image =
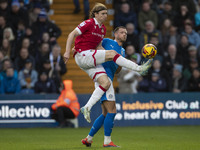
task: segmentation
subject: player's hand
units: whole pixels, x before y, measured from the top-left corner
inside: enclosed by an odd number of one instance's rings
[[[65,64],[67,63],[70,57],[70,53],[66,52],[65,52],[63,56],[64,56],[64,60]]]

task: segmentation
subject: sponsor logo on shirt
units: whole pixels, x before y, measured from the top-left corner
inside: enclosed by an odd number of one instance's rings
[[[102,34],[92,32],[92,35],[94,35],[98,36],[102,38],[104,37],[104,35],[100,35]]]

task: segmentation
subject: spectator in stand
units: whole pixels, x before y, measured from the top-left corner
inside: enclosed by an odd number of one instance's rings
[[[1,0],[0,3],[0,15],[7,17],[5,18],[8,19],[10,15],[10,10],[8,2],[8,0]]]
[[[25,10],[22,8],[20,8],[20,4],[18,0],[13,0],[11,4],[11,9],[10,18],[9,20],[13,26],[14,31],[17,31],[18,25],[19,22],[22,21],[23,21],[25,26],[27,27],[29,24],[29,19],[27,10]]]
[[[31,60],[33,65],[33,69],[35,66],[35,61],[34,57],[30,55],[28,49],[26,48],[21,48],[19,56],[15,59],[15,64],[14,62],[15,68],[18,72],[19,71],[22,70],[25,66],[25,61],[26,63],[27,59]]]
[[[166,80],[160,77],[160,74],[157,72],[152,72],[151,77],[150,79],[146,78],[142,79],[139,83],[139,91],[142,92],[163,92],[167,90],[167,87]]]
[[[15,94],[19,93],[21,89],[19,81],[14,75],[14,68],[12,67],[8,67],[6,70],[6,75],[2,80],[0,86],[0,93],[3,94]]]
[[[169,34],[170,32],[169,37],[169,46],[170,44],[177,45],[178,41],[180,37],[179,33],[177,31],[177,27],[176,27],[172,25],[169,30]]]
[[[192,75],[188,83],[188,91],[193,92],[199,92],[200,90],[200,70],[198,69],[194,69],[192,73]]]
[[[125,50],[126,52],[126,58],[130,58],[131,56],[135,54],[137,57],[137,63],[139,64],[141,60],[141,56],[140,53],[137,53],[134,46],[132,45],[128,45]]]
[[[80,105],[78,101],[78,99],[73,89],[72,88],[72,81],[70,80],[64,80],[63,83],[63,88],[60,95],[57,100],[52,106],[53,113],[52,118],[59,122],[59,127],[63,128],[64,127],[71,127],[71,124],[66,120],[68,119],[72,119],[76,118],[79,114]]]
[[[169,83],[171,80],[169,75],[165,68],[164,68],[160,59],[158,59],[154,58],[153,64],[151,69],[150,67],[149,74],[150,75],[154,72],[154,73],[158,73],[160,77],[161,78],[165,80],[167,85],[166,91],[169,91]],[[149,79],[151,79],[151,75],[150,77],[149,75]]]
[[[183,74],[184,78],[188,80],[192,77],[192,74],[193,70],[197,68],[198,69],[200,69],[200,67],[198,63],[198,60],[196,59],[191,59],[188,63],[190,64],[184,69]]]
[[[21,40],[23,41],[19,43],[21,43],[21,48],[25,48],[28,49],[29,53],[31,56],[35,56],[37,51],[35,50],[34,45],[31,45],[30,40],[29,38],[25,37]]]
[[[119,88],[118,86],[119,92],[120,93],[137,93],[138,79],[141,75],[137,72],[129,70],[125,68],[122,68],[122,69],[117,76],[117,79],[119,83]],[[137,55],[134,54],[129,57],[131,61],[135,62],[136,64],[137,62]]]
[[[84,12],[85,16],[84,20],[90,19],[89,18],[89,0],[83,0],[84,8]],[[74,13],[75,14],[79,13],[81,9],[80,10],[80,5],[79,0],[73,0],[75,7],[73,14]]]
[[[30,9],[29,14],[29,25],[33,25],[32,24],[37,21],[38,16],[42,8],[41,4],[38,2],[34,3],[34,4],[33,8]]]
[[[159,15],[159,26],[163,25],[165,20],[168,19],[173,21],[175,16],[175,12],[172,8],[172,3],[170,1],[166,1],[164,4],[163,10],[162,11]]]
[[[18,23],[16,34],[15,38],[16,36],[16,43],[21,42],[21,40],[25,35],[25,33],[26,31],[24,22],[20,20]]]
[[[14,37],[13,30],[9,27],[8,27],[4,29],[3,34],[3,39],[8,39],[11,44],[14,44],[15,40],[14,42],[15,39],[15,35]]]
[[[61,82],[62,84],[61,79],[60,73],[53,68],[52,69],[50,61],[51,60],[47,59],[43,62],[41,69],[40,73],[41,71],[42,73],[42,71],[47,73],[48,77],[48,78],[53,80],[56,86],[56,92],[59,93],[61,92]]]
[[[21,88],[22,88],[21,93],[26,94],[34,93],[34,86],[38,79],[38,74],[32,67],[32,61],[28,59],[27,58],[25,65],[25,67],[21,70],[19,71],[18,78],[20,82]]]
[[[61,75],[65,74],[67,71],[66,65],[65,64],[63,60],[63,58],[61,54],[61,47],[57,44],[52,47],[52,51],[49,56],[50,61],[51,65],[51,67]]]
[[[127,25],[126,23],[127,35],[127,40],[124,42],[123,47],[125,47],[129,45],[134,45],[134,46],[138,53],[139,49],[139,38],[138,33],[135,29],[135,27],[133,23],[128,23]]]
[[[198,60],[199,65],[200,63],[200,57],[198,56],[198,52],[196,47],[193,45],[191,45],[188,49],[188,53],[189,55],[187,57],[188,61],[187,61],[189,65],[189,61],[192,60]]]
[[[179,64],[175,64],[173,68],[173,72],[171,85],[170,88],[171,86],[170,92],[176,93],[180,93],[186,91],[187,85],[187,80],[183,77],[182,72],[182,70],[183,66]]]
[[[36,53],[36,58],[35,56],[36,64],[36,70],[40,72],[41,70],[41,64],[43,64],[43,61],[47,59],[49,59],[49,55],[51,50],[50,49],[49,43],[42,43],[41,45],[38,53]]]
[[[3,37],[3,33],[4,31],[8,26],[6,18],[4,16],[0,15],[0,47],[2,42]]]
[[[148,1],[144,1],[142,5],[142,10],[139,12],[138,17],[138,22],[140,31],[146,30],[145,29],[146,23],[147,21],[151,21],[154,25],[155,28],[157,28],[158,24],[158,17],[155,11],[150,8],[150,3]]]
[[[3,39],[7,39],[9,42],[10,48],[11,46],[11,51],[10,56],[13,61],[16,56],[15,53],[16,42],[15,44],[15,37],[11,28],[9,27],[8,27],[4,29],[3,34]]]
[[[166,68],[167,71],[169,76],[173,76],[172,75],[173,70],[172,70],[174,66],[174,64],[183,64],[183,61],[181,56],[177,55],[177,49],[175,45],[171,44],[168,46],[168,56],[164,57],[164,62],[163,67]]]
[[[139,7],[140,5],[139,3],[137,6],[136,2],[137,4],[136,0],[134,2],[131,0],[114,0],[113,3],[114,8],[116,13],[119,13],[120,11],[121,5],[124,3],[128,3],[130,7],[131,12],[132,11],[136,9],[136,7]]]
[[[130,6],[128,3],[122,3],[120,10],[122,10],[118,13],[116,13],[115,18],[114,26],[116,27],[120,26],[124,26],[128,23],[133,23],[136,29],[138,25],[136,13],[133,11],[131,11]]]
[[[186,19],[191,19],[193,23],[194,19],[194,17],[191,12],[190,10],[189,12],[187,5],[184,4],[180,6],[179,5],[180,9],[174,19],[175,19],[174,21],[174,25],[178,28],[179,32],[182,32],[184,30],[184,26]]]
[[[198,0],[197,11],[195,15],[194,14],[195,25],[195,29],[198,33],[200,29],[200,0]]]
[[[180,0],[182,1],[178,0],[173,0],[173,8],[176,12],[180,11],[180,6],[185,5],[187,8],[190,13],[191,11],[191,15],[194,15],[196,13],[196,9],[195,4],[193,0]]]
[[[47,14],[45,10],[42,9],[39,14],[38,17],[37,21],[32,24],[32,30],[34,34],[36,40],[37,38],[39,44],[42,39],[42,36],[44,32],[48,32],[50,36],[50,41],[54,41],[61,35],[61,31],[59,27],[55,24],[48,20]]]
[[[169,45],[170,35],[170,29],[172,25],[172,21],[168,18],[164,19],[161,25],[161,29],[162,39],[162,43],[163,47],[167,47]]]
[[[12,54],[13,50],[12,49],[8,39],[3,39],[2,44],[1,48],[0,46],[0,50],[4,55],[4,57],[9,58],[13,58]]]
[[[6,77],[6,72],[7,68],[13,67],[12,61],[8,58],[4,58],[2,62],[2,67],[0,71],[0,77],[1,79]],[[14,71],[14,77],[17,78],[18,78],[18,73],[15,69]]]
[[[5,58],[5,57],[2,51],[0,51],[0,75],[2,70],[3,65],[3,61]],[[0,76],[0,81],[1,79],[1,74]]]
[[[34,55],[35,57],[38,51],[38,47],[39,47],[37,44],[37,39],[35,39],[35,35],[34,37],[31,27],[27,27],[25,33],[24,38],[29,38],[30,42],[31,48],[35,49],[35,55]]]
[[[154,35],[153,34],[150,38],[150,39],[149,43],[154,44],[157,48],[157,53],[156,57],[158,57],[158,56],[163,58],[164,56],[164,50],[162,44],[160,43],[159,42],[158,36]]]
[[[41,74],[40,72],[39,79],[35,84],[34,90],[36,94],[37,93],[43,94],[50,93],[56,93],[56,89],[55,84],[53,80],[48,78],[47,74],[44,72],[42,72]]]
[[[44,32],[42,36],[41,44],[42,43],[49,43],[50,48],[54,47],[52,46],[58,43],[57,42],[56,40],[54,41],[50,41],[50,37],[48,32]]]
[[[44,8],[46,12],[49,12],[50,8],[50,5],[49,0],[31,0],[30,2],[30,6],[31,8],[34,7],[38,2],[40,4],[42,8]]]
[[[159,30],[156,29],[153,22],[149,20],[150,21],[146,21],[145,26],[145,28],[140,34],[139,40],[140,44],[140,49],[142,49],[142,48],[145,44],[149,43],[151,36],[158,36],[159,42],[160,43],[162,43],[162,36]]]
[[[191,44],[197,46],[195,47],[199,47],[200,45],[200,38],[199,34],[195,31],[194,32],[193,28],[191,24],[185,24],[184,28],[185,26],[183,33],[181,34],[186,34],[188,37],[189,41]]]
[[[184,66],[187,66],[188,65],[188,61],[187,61],[189,53],[188,52],[188,48],[192,45],[189,43],[188,36],[186,35],[181,35],[180,42],[178,42],[177,51],[177,55],[178,55],[182,57],[184,61]]]

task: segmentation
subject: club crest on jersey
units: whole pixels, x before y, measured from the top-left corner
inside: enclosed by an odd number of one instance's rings
[[[109,98],[113,98],[113,95],[111,94],[109,94]]]

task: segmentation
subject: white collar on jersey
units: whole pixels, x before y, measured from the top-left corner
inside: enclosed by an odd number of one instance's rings
[[[101,26],[96,19],[97,18],[93,18],[95,22],[95,25],[96,23],[99,27],[100,29],[101,27]]]

